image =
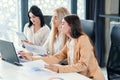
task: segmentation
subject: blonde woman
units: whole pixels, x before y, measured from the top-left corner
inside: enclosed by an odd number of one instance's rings
[[[61,33],[62,21],[63,17],[69,14],[69,12],[66,8],[62,7],[58,8],[56,8],[53,13],[52,19],[51,20],[52,26],[50,34],[48,38],[43,46],[44,47],[45,47],[50,55],[52,55],[56,53],[60,50],[62,49],[66,42],[67,37],[63,34]]]

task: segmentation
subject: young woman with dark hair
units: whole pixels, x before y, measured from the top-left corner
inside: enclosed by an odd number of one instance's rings
[[[28,41],[24,41],[22,42],[26,43],[34,45],[33,44],[35,45],[42,46],[46,40],[49,34],[50,30],[48,26],[46,24],[45,26],[44,17],[41,10],[40,9],[40,8],[34,5],[30,8],[30,9],[28,13],[29,22],[25,25],[24,29],[24,33],[27,38]]]

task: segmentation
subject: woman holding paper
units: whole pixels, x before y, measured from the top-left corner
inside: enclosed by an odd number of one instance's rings
[[[45,42],[49,34],[50,30],[48,26],[46,24],[45,26],[44,17],[41,10],[39,10],[41,9],[36,6],[34,4],[30,9],[28,13],[29,23],[26,24],[24,28],[24,33],[27,38],[28,41],[24,41],[26,40],[22,41],[25,45],[25,43],[30,44],[39,45],[37,46],[42,46]]]
[[[62,31],[69,39],[63,49],[61,50],[56,54],[52,56],[43,57],[37,56],[31,56],[25,53],[21,53],[22,57],[25,59],[32,61],[32,60],[36,60],[41,59],[48,63],[50,65],[46,65],[45,67],[51,70],[59,73],[76,72],[77,72],[86,76],[94,80],[105,80],[104,76],[98,64],[95,53],[95,49],[90,39],[82,30],[81,23],[79,17],[76,15],[68,15],[67,17],[66,15],[62,21]],[[68,64],[69,65],[53,65],[65,59],[67,58]]]

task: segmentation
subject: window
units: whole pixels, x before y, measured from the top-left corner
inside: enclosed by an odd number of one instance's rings
[[[69,10],[70,9],[68,4],[70,4],[70,0],[29,0],[28,4],[30,9],[30,6],[35,5],[39,6],[42,11],[44,15],[52,15],[52,12],[54,11],[51,11],[58,7],[65,7]]]
[[[6,40],[11,39],[15,39],[16,37],[12,34],[16,33],[13,31],[19,31],[20,33],[21,29],[21,2],[20,4],[21,0],[0,0],[1,1],[0,4],[0,11],[1,9],[0,14],[0,39],[3,38],[8,39]],[[53,10],[58,7],[66,7],[70,12],[70,0],[28,0],[28,6],[29,4],[28,8],[29,8],[33,5],[36,5],[40,7],[44,15],[52,15]],[[84,19],[85,17],[85,0],[78,0],[77,6],[78,6],[77,12],[79,13],[77,13],[80,17],[80,18]],[[7,33],[7,35],[4,35],[4,33]]]
[[[85,19],[85,4],[86,0],[77,0],[77,14],[79,15],[80,19]]]
[[[12,34],[15,34],[15,31],[19,31],[21,28],[20,23],[21,25],[20,20],[20,0],[0,0],[0,39],[6,39],[7,40],[16,39],[14,35]]]
[[[39,6],[42,11],[44,15],[52,15],[52,10],[53,10],[58,7],[62,7],[60,6],[66,7],[70,12],[70,0],[29,0],[29,4],[28,2],[29,6],[30,9],[30,6],[35,5]],[[85,4],[86,0],[78,0],[77,3],[77,12],[79,13],[77,13],[81,19],[85,19]]]
[[[8,30],[13,30],[18,31],[18,30],[20,26],[20,14],[19,16],[20,11],[17,10],[21,10],[20,9],[19,5],[20,7],[19,3],[20,5],[20,0],[1,0],[0,5],[0,11],[1,9],[0,14],[0,29],[1,27],[3,31],[3,29]]]

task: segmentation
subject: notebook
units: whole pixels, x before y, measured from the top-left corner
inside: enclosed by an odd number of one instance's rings
[[[21,66],[23,65],[20,63],[25,62],[28,60],[25,60],[21,58],[19,58],[21,57],[17,55],[16,52],[13,42],[6,41],[4,40],[0,40],[0,51],[2,59],[3,60],[16,65]]]

